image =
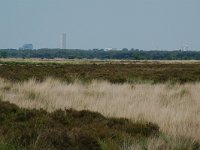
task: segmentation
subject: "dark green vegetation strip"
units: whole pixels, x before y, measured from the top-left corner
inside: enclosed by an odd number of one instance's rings
[[[171,81],[172,82],[178,82],[182,83],[200,81],[200,64],[155,64],[111,64],[78,64],[71,64],[41,63],[37,64],[25,63],[13,63],[15,62],[9,63],[0,65],[0,77],[13,81],[22,81],[27,80],[31,78],[35,78],[38,80],[43,80],[48,77],[52,77],[60,79],[65,81],[72,82],[77,79],[84,81],[90,81],[94,79],[103,80],[107,80],[114,83],[134,82],[149,81],[154,83]]]
[[[43,110],[37,110],[19,109],[16,105],[5,102],[0,101],[0,149],[43,149],[56,149],[60,150],[64,149],[75,150],[97,150],[102,149],[101,143],[104,143],[104,147],[106,144],[106,142],[112,142],[112,148],[117,150],[125,141],[125,137],[129,137],[131,139],[138,139],[156,136],[159,134],[159,128],[157,125],[150,123],[132,123],[126,119],[122,119],[106,118],[98,113],[89,112],[89,111],[62,110],[58,110],[52,113],[48,113]]]
[[[55,58],[76,59],[85,59],[83,58],[92,59],[96,58],[99,59],[118,59],[139,60],[195,60],[200,60],[200,52],[198,51],[183,51],[179,50],[171,51],[158,51],[160,50],[145,51],[137,49],[133,49],[129,50],[125,48],[126,49],[120,50],[105,51],[102,49],[85,50],[75,49],[67,49],[63,50],[59,49],[49,49],[29,50],[16,50],[14,49],[0,50],[0,58],[51,58],[49,59]]]

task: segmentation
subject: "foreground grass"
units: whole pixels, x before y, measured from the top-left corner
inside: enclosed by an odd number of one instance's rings
[[[172,139],[160,133],[157,125],[151,123],[139,122],[133,123],[126,119],[107,118],[97,113],[87,111],[63,110],[57,110],[51,113],[49,113],[41,109],[40,110],[32,109],[22,109],[13,104],[0,101],[0,150],[19,150],[26,149],[41,150],[45,149],[54,150],[62,150],[66,149],[73,150],[114,150],[151,149],[160,149],[195,150],[199,150],[199,143],[191,140],[187,140],[183,138],[178,140],[176,139]]]
[[[46,62],[38,61],[30,61],[0,61],[0,77],[5,78],[12,81],[23,81],[27,80],[31,78],[35,78],[41,81],[48,77],[51,77],[63,80],[68,82],[72,82],[77,79],[87,82],[96,79],[101,80],[105,80],[109,81],[113,83],[121,83],[130,82],[128,83],[144,82],[144,81],[156,83],[165,82],[169,81],[182,83],[200,81],[200,62],[174,62],[144,61],[110,61],[100,62],[96,61],[92,62],[85,62],[75,61],[63,63],[59,63],[51,60]]]
[[[141,121],[153,122],[159,125],[161,131],[166,134],[172,135],[178,139],[184,137],[184,138],[199,141],[200,137],[200,122],[199,118],[200,106],[199,95],[200,87],[199,83],[191,84],[193,83],[183,84],[148,84],[150,83],[142,84],[113,84],[103,81],[94,81],[90,83],[86,83],[76,82],[71,84],[52,79],[48,79],[42,82],[34,80],[25,81],[25,82],[14,83],[0,79],[0,96],[3,101],[7,101],[14,103],[23,108],[32,108],[39,109],[41,108],[49,112],[55,111],[59,109],[63,110],[72,108],[78,110],[88,110],[98,112],[108,117],[127,118],[134,122]]]

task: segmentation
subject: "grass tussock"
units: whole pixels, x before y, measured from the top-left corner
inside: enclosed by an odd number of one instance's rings
[[[52,79],[48,79],[43,82],[39,82],[33,79],[26,82],[12,83],[0,79],[0,99],[14,103],[23,108],[30,108],[43,109],[52,112],[58,109],[65,110],[65,109],[88,110],[101,113],[102,114],[109,117],[117,117],[128,118],[134,122],[143,121],[157,123],[163,133],[172,135],[176,137],[184,137],[199,141],[200,137],[200,119],[199,121],[200,106],[199,95],[200,87],[200,83],[176,84],[151,84],[147,83],[143,84],[113,84],[103,81],[94,81],[90,83],[84,84],[80,82],[68,83]]]

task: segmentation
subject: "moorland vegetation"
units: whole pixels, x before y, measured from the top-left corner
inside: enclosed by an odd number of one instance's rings
[[[196,150],[200,149],[200,128],[199,111],[200,113],[199,89],[200,91],[199,75],[200,63],[196,62],[185,63],[169,62],[131,62],[127,61],[123,62],[99,62],[75,63],[61,62],[5,61],[0,61],[0,149],[4,150],[41,149],[67,149],[75,150],[79,149],[126,150],[156,150],[164,149],[169,150]]]

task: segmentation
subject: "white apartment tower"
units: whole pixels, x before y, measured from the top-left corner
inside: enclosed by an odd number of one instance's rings
[[[66,49],[66,33],[63,33],[61,36],[61,49]]]

